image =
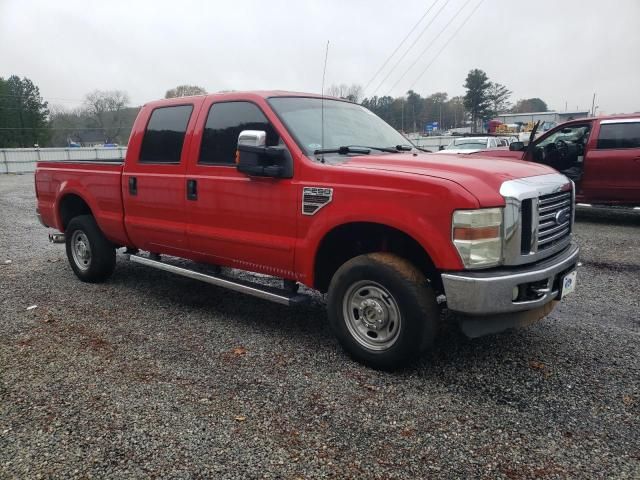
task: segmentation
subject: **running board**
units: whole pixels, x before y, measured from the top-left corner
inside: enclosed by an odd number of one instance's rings
[[[224,278],[199,272],[137,255],[132,254],[128,256],[130,261],[193,279],[202,281],[210,284],[278,303],[289,306],[298,305],[306,302],[311,298],[306,295],[295,292],[289,292],[285,290],[240,280]]]

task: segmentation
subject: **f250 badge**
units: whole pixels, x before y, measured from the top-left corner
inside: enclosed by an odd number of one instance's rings
[[[302,214],[311,216],[318,212],[322,208],[332,201],[333,193],[333,188],[319,187],[303,187],[302,210]]]

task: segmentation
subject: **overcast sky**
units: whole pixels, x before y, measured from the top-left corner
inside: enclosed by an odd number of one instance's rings
[[[73,107],[92,89],[118,89],[126,91],[135,105],[164,96],[166,90],[182,83],[197,84],[212,92],[229,89],[279,89],[320,92],[326,41],[330,41],[326,83],[371,83],[365,94],[402,96],[410,87],[422,95],[444,90],[452,96],[465,93],[462,85],[469,69],[484,69],[491,80],[504,84],[514,92],[512,100],[539,96],[554,109],[590,109],[594,91],[600,113],[640,111],[640,0],[546,0],[524,1],[486,0],[472,13],[479,0],[439,0],[381,74],[372,81],[373,75],[435,0],[360,0],[176,1],[0,0],[0,77],[15,74],[33,79],[48,102]],[[399,60],[416,38],[415,46]],[[417,35],[432,21],[421,37]]]

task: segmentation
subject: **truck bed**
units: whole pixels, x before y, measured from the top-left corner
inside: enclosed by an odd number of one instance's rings
[[[77,208],[78,203],[75,195],[85,200],[101,229],[111,241],[119,245],[126,245],[128,241],[124,225],[124,214],[121,185],[121,179],[123,168],[123,160],[108,160],[79,160],[48,162],[39,162],[36,167],[35,180],[36,195],[38,200],[38,209],[42,220],[45,225],[64,231],[64,219],[56,202],[68,202],[70,208]]]

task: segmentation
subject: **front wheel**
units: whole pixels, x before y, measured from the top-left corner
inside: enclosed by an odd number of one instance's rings
[[[393,369],[406,365],[432,344],[435,334],[439,311],[434,293],[423,273],[408,261],[396,255],[388,253],[373,253],[353,258],[340,267],[332,279],[329,289],[328,306],[330,323],[340,343],[353,358],[374,368]]]
[[[65,231],[66,252],[71,267],[78,278],[85,282],[96,283],[104,281],[111,276],[115,267],[115,249],[113,245],[103,234],[99,228],[92,215],[82,215],[73,218],[69,223]]]

